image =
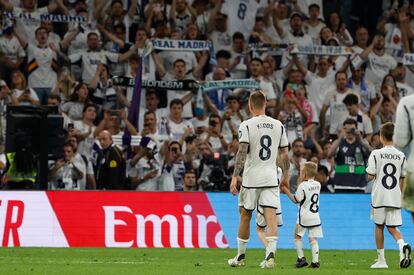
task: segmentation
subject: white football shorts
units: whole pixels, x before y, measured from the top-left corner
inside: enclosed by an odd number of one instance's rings
[[[384,207],[380,208],[373,208],[373,219],[374,223],[380,225],[384,225],[392,227],[397,226],[401,226],[402,224],[402,220],[401,209],[397,209],[391,208]]]

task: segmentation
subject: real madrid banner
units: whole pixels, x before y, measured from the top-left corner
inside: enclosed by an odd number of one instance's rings
[[[39,14],[19,12],[5,12],[3,13],[7,18],[12,19],[20,19],[36,21],[46,21],[57,22],[66,23],[71,22],[80,23],[87,22],[86,18],[82,16],[76,16],[60,14]]]
[[[272,44],[264,43],[252,43],[251,45],[250,43],[248,49],[254,53],[265,53],[269,55],[275,56],[279,56],[283,55],[283,53],[287,51],[290,45],[288,44],[278,44],[270,43]]]
[[[348,55],[352,55],[353,51],[351,47],[331,46],[313,45],[303,46],[299,45],[295,45],[291,51],[290,50],[290,54],[294,54],[313,55],[324,55],[331,56]]]
[[[156,40],[152,40],[153,45],[155,49],[162,50],[184,51],[200,51],[209,50],[212,48],[212,44],[210,41],[198,40],[176,40],[158,39],[154,39]]]

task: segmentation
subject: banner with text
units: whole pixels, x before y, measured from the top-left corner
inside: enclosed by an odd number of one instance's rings
[[[187,192],[149,192],[61,191],[33,191],[27,192],[1,191],[0,196],[0,244],[4,247],[87,247],[151,248],[155,247],[176,248],[237,248],[237,234],[239,219],[237,197],[227,192],[219,193]],[[320,212],[324,237],[318,241],[321,249],[371,249],[375,252],[374,224],[370,217],[370,194],[320,194]],[[278,229],[278,248],[287,249],[295,249],[292,238],[297,216],[298,208],[285,195],[281,195],[283,226]],[[406,242],[414,243],[414,226],[409,213],[403,210],[403,225],[400,229]],[[249,248],[263,248],[255,232],[255,215],[252,215]],[[390,235],[385,234],[385,247],[392,249],[398,248]]]

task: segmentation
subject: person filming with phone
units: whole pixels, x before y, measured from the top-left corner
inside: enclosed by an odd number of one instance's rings
[[[358,122],[350,117],[343,122],[343,127],[340,131],[338,138],[334,142],[329,152],[329,157],[335,156],[335,174],[333,181],[335,192],[364,192],[367,185],[366,174],[365,169],[369,155],[372,150],[367,140],[363,139],[361,133],[358,129]]]

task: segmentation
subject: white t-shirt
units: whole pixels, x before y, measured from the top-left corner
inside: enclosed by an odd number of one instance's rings
[[[28,43],[26,48],[27,52],[27,62],[29,75],[28,80],[28,86],[31,88],[48,88],[52,89],[55,85],[57,80],[57,76],[56,71],[52,68],[56,62],[57,56],[55,52],[49,47],[41,48],[34,44]]]
[[[233,0],[231,1],[225,1],[222,6],[221,11],[222,13],[227,14],[228,18],[227,20],[228,24],[228,31],[231,36],[236,32],[241,32],[246,36],[251,33],[252,30],[255,23],[256,14],[258,9],[259,9],[259,5],[256,0]]]
[[[382,83],[384,76],[388,74],[390,70],[394,69],[395,68],[397,64],[394,58],[387,54],[385,54],[381,56],[379,56],[373,52],[371,52],[368,57],[368,59],[365,77],[373,83],[378,90],[379,90],[380,87]]]
[[[40,27],[40,15],[43,14],[48,14],[48,7],[36,8],[34,12],[28,12],[23,9],[24,8],[14,7],[13,10],[14,13],[28,13],[32,19],[20,19],[20,18],[16,20],[16,31],[30,42],[35,42],[35,32],[38,27]]]
[[[34,90],[29,88],[28,90],[29,90],[30,97],[37,101],[39,101],[38,95],[37,94]],[[19,98],[24,92],[23,90],[15,89],[13,90],[15,98]],[[29,102],[20,102],[20,104],[18,105],[22,106],[33,105]]]
[[[82,67],[82,79],[85,83],[89,84],[96,72],[97,68],[99,64],[103,64],[107,65],[109,61],[110,62],[117,63],[119,59],[119,54],[109,52],[104,50],[94,51],[89,51],[76,53],[69,56],[71,63],[75,63],[81,61]]]
[[[315,45],[320,45],[320,30],[326,26],[325,23],[324,23],[320,21],[319,22],[316,26],[312,26],[308,21],[305,21],[303,24],[303,28],[305,33],[309,35],[312,39],[312,40]]]
[[[249,143],[249,150],[244,168],[243,177],[243,186],[248,188],[271,187],[278,187],[277,177],[276,162],[279,148],[288,147],[288,142],[285,129],[281,122],[265,115],[264,115],[254,117],[242,122],[239,128],[239,143]]]
[[[299,46],[313,46],[313,42],[312,38],[308,34],[304,34],[301,36],[296,36],[290,31],[288,31],[284,33],[283,42],[289,44],[295,44]],[[282,67],[285,67],[289,62],[292,58],[292,56],[286,50],[286,52],[282,57]],[[308,61],[308,55],[298,54],[298,57],[304,65],[306,67],[307,67]]]
[[[221,50],[225,50],[230,52],[232,47],[232,39],[231,35],[227,32],[220,32],[216,30],[214,30],[209,36],[214,46],[214,49],[215,53],[216,53]]]
[[[371,134],[373,134],[373,130],[372,123],[371,119],[364,113],[360,110],[356,116],[350,116],[348,117],[354,119],[357,123],[357,127],[360,132],[366,135]]]
[[[329,92],[335,87],[335,75],[328,73],[326,77],[321,77],[316,74],[309,73],[306,75],[309,75],[311,80],[308,84],[308,98],[309,102],[315,106],[315,110],[318,115],[322,108],[324,100]]]
[[[193,133],[194,131],[192,123],[188,120],[182,120],[182,122],[177,124],[170,119],[168,119],[168,121],[171,137],[172,135],[172,139],[178,141],[181,137],[186,129],[189,128],[193,129]]]
[[[262,76],[260,78],[259,84],[259,88],[265,93],[266,97],[267,100],[271,100],[276,99],[276,94],[273,87],[272,83],[268,81]],[[249,78],[252,79],[254,78]]]
[[[166,50],[161,52],[160,53],[160,57],[163,63],[164,67],[167,72],[172,71],[173,71],[173,65],[176,60],[181,59],[185,61],[187,71],[192,69],[197,66],[197,60],[194,52],[182,51],[174,51]]]
[[[351,93],[356,94],[350,89],[343,93],[338,93],[335,86],[335,88],[329,91],[326,96],[323,105],[329,106],[330,113],[329,126],[329,134],[338,134],[338,132],[342,127],[344,122],[349,115],[349,113],[343,101],[346,96]]]
[[[157,191],[158,187],[158,177],[161,173],[160,165],[153,159],[149,161],[145,158],[141,158],[136,164],[134,167],[131,167],[129,160],[128,163],[128,175],[131,177],[143,177],[154,170],[158,170],[158,176],[155,177],[147,180],[137,186],[136,190],[141,191]]]
[[[299,224],[303,227],[315,227],[321,225],[321,222],[319,212],[319,199],[321,187],[321,184],[317,181],[310,179],[299,184],[298,188],[294,196],[296,200],[299,204]]]
[[[95,140],[94,133],[96,128],[97,127],[93,125],[90,133],[88,137],[78,143],[78,147],[77,152],[85,156],[90,160],[92,159],[93,143],[94,145]],[[90,128],[90,126],[85,123],[81,120],[77,120],[79,121],[74,121],[74,128],[80,131],[80,134],[84,134],[89,132]]]
[[[168,90],[167,93],[167,98],[168,106],[173,99],[181,99],[188,94],[192,92],[191,91],[179,90]],[[193,116],[191,101],[189,102],[183,106],[183,110],[182,117],[185,118],[189,118],[193,117]],[[162,79],[162,80],[169,81],[177,81],[177,80],[174,75],[170,73],[166,73]],[[188,74],[183,78],[186,80],[194,79],[193,75],[192,74]]]
[[[11,61],[16,62],[18,57],[24,57],[26,54],[24,50],[15,36],[12,36],[10,40],[5,36],[0,36],[0,55],[3,55],[9,58]]]
[[[368,160],[368,165],[366,169],[367,173],[376,177],[374,181],[372,192],[372,206],[375,208],[386,207],[397,208],[401,208],[401,199],[400,178],[405,178],[405,171],[406,159],[403,153],[393,146],[386,146],[382,148],[372,151]]]

